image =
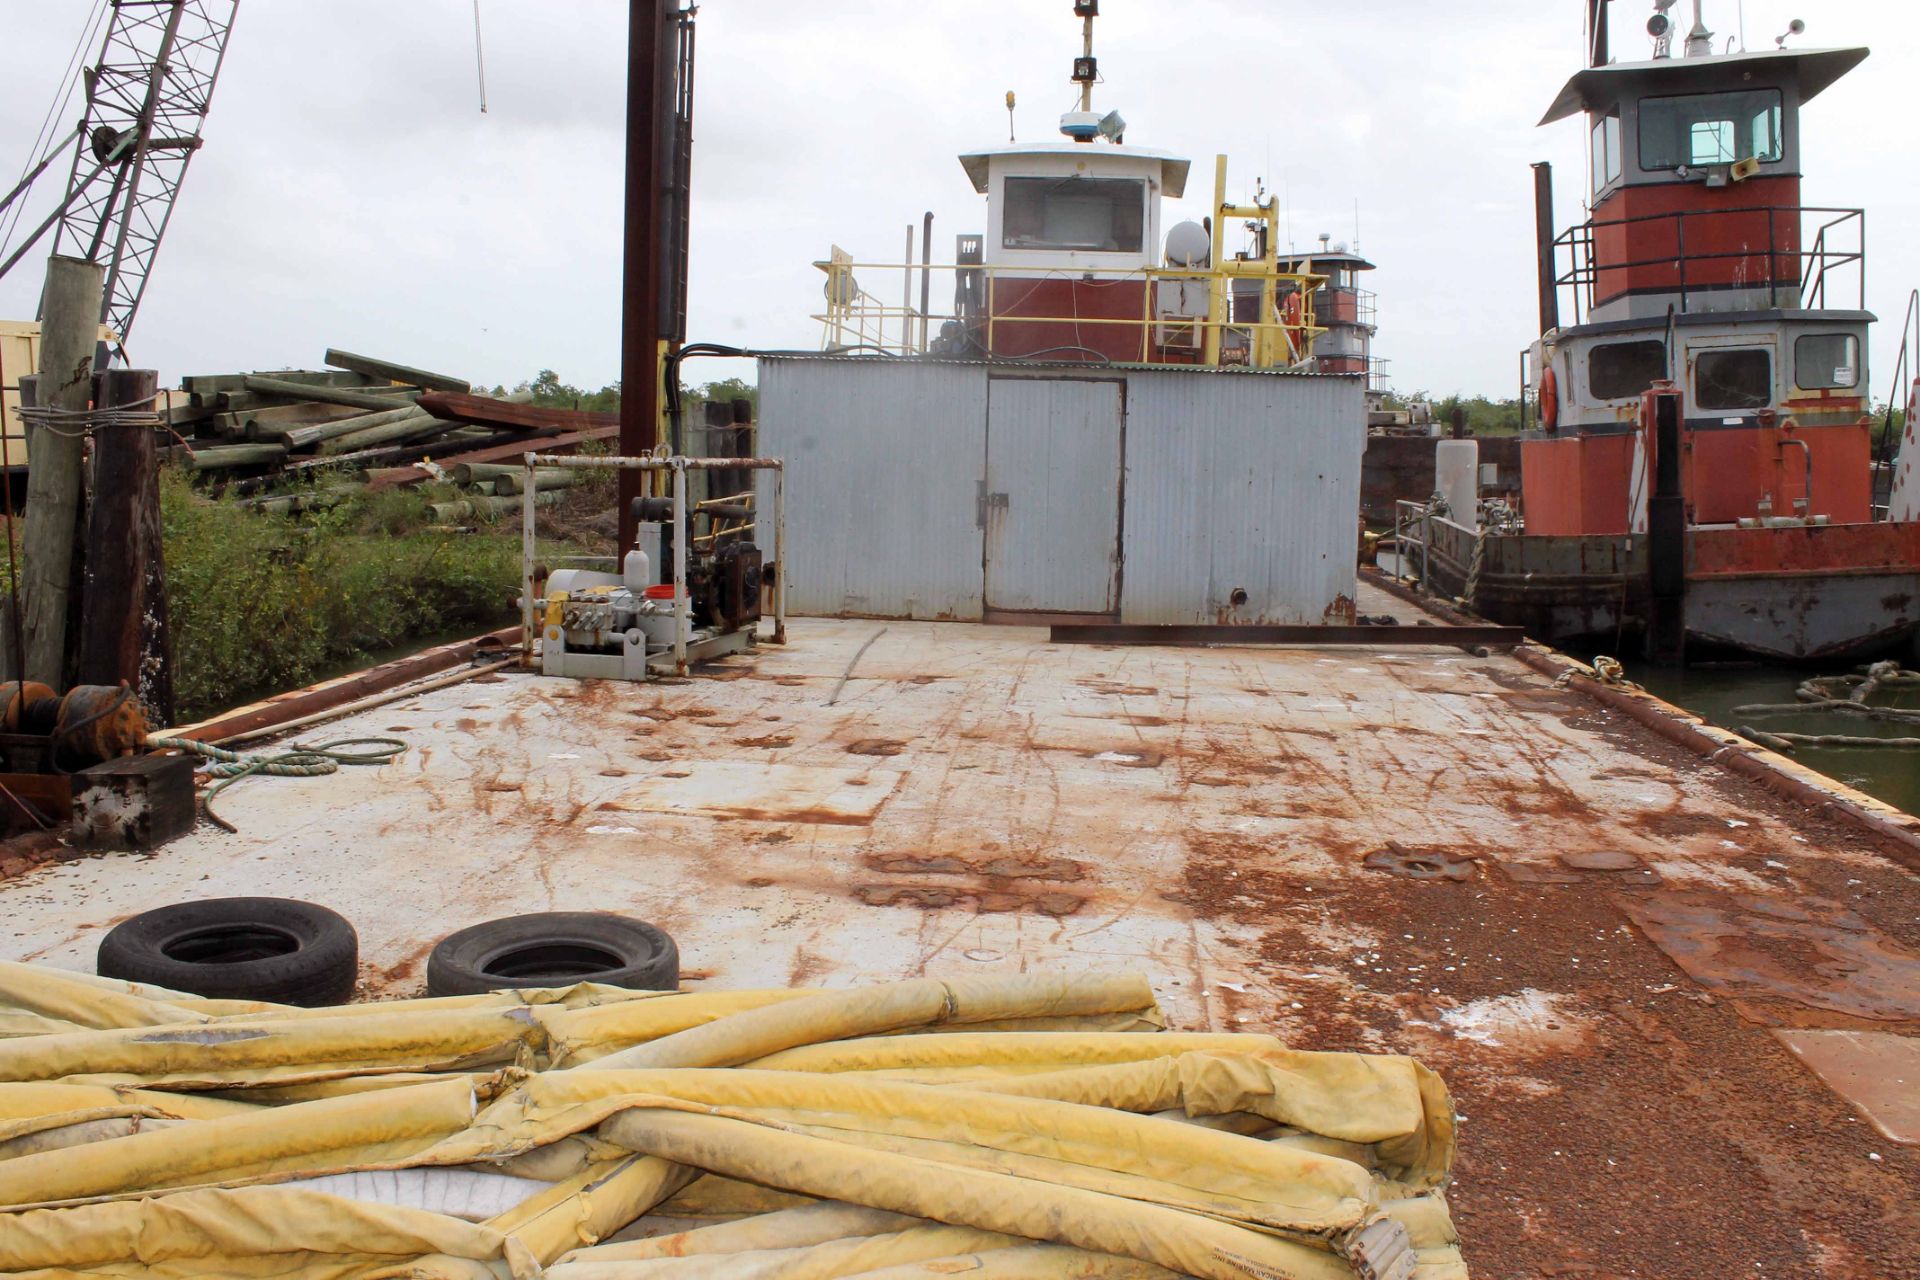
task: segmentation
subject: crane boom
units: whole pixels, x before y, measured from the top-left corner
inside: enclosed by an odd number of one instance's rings
[[[202,132],[239,0],[111,0],[111,13],[98,60],[85,74],[85,112],[76,130],[61,146],[73,145],[74,154],[65,193],[53,212],[0,267],[3,275],[47,229],[54,228],[53,250],[104,263],[107,274],[101,321],[124,340],[139,310],[150,272]],[[25,182],[0,207],[24,194]]]

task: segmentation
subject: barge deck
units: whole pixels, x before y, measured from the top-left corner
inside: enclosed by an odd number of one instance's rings
[[[319,778],[244,781],[218,801],[238,835],[202,828],[150,856],[112,855],[45,866],[0,885],[7,956],[90,970],[100,934],[127,915],[188,898],[259,893],[313,900],[344,912],[362,935],[362,999],[419,994],[431,945],[456,928],[514,911],[609,908],[653,919],[679,940],[685,987],[845,986],[878,979],[1047,969],[1144,971],[1177,1028],[1269,1031],[1303,1048],[1409,1052],[1443,1075],[1462,1110],[1462,1150],[1451,1199],[1476,1277],[1920,1276],[1920,1152],[1911,1098],[1920,1018],[1920,881],[1884,838],[1781,797],[1501,653],[1481,657],[1457,648],[1138,648],[1050,644],[1040,628],[797,619],[787,645],[647,686],[489,673],[307,732],[309,742],[385,734],[410,742],[398,763]]]

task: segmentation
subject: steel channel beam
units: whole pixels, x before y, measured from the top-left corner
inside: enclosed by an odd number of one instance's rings
[[[1050,643],[1061,644],[1216,646],[1254,645],[1511,647],[1525,641],[1523,628],[1492,625],[1421,626],[1173,624],[1075,624],[1050,627]]]

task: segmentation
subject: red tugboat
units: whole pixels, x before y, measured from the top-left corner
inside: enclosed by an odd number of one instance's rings
[[[1617,645],[1632,633],[1657,661],[1680,662],[1689,646],[1791,660],[1848,657],[1897,647],[1920,627],[1920,522],[1876,516],[1866,357],[1871,314],[1864,309],[1864,212],[1802,205],[1800,108],[1864,60],[1867,48],[1765,50],[1717,53],[1698,1],[1678,52],[1671,0],[1654,0],[1651,60],[1616,63],[1608,53],[1608,0],[1589,0],[1590,64],[1563,87],[1541,124],[1585,114],[1591,137],[1591,218],[1554,237],[1550,170],[1536,165],[1542,335],[1526,355],[1537,420],[1523,438],[1521,510],[1477,509],[1470,460],[1451,471],[1469,478],[1449,510],[1419,518],[1410,557],[1436,589],[1554,642]],[[1572,297],[1572,323],[1562,324],[1562,296]]]

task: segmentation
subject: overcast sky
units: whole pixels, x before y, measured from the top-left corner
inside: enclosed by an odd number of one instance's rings
[[[317,365],[329,344],[510,385],[547,366],[584,387],[617,380],[625,4],[604,0],[482,0],[489,112],[477,109],[472,0],[244,0],[209,120],[132,338],[132,357],[172,382],[181,374]],[[1513,394],[1517,354],[1535,330],[1530,161],[1555,162],[1561,225],[1578,219],[1585,181],[1582,124],[1534,125],[1581,57],[1583,0],[1106,0],[1097,39],[1103,77],[1095,105],[1124,111],[1130,142],[1191,156],[1196,180],[1167,222],[1204,213],[1212,155],[1227,153],[1236,197],[1261,177],[1284,194],[1294,241],[1305,248],[1324,230],[1376,260],[1381,354],[1397,388]],[[821,277],[810,264],[837,242],[863,261],[897,261],[907,225],[934,211],[936,257],[951,261],[954,233],[983,230],[985,211],[953,157],[1007,139],[1005,90],[1017,91],[1020,141],[1051,140],[1074,92],[1067,79],[1079,39],[1069,0],[708,0],[700,8],[690,330],[692,339],[762,347],[817,346]],[[1884,397],[1907,291],[1920,281],[1912,139],[1905,135],[1920,58],[1920,3],[1892,0],[1706,0],[1709,26],[1763,48],[1797,15],[1810,24],[1801,46],[1871,44],[1874,57],[1807,109],[1804,203],[1869,208],[1868,305],[1880,314],[1873,393]],[[0,82],[0,170],[21,164],[91,7],[90,0],[10,0]],[[32,316],[39,273],[25,264],[0,284],[0,319]],[[1645,57],[1642,0],[1615,0],[1616,57]],[[716,364],[686,370],[691,382],[743,371]]]

